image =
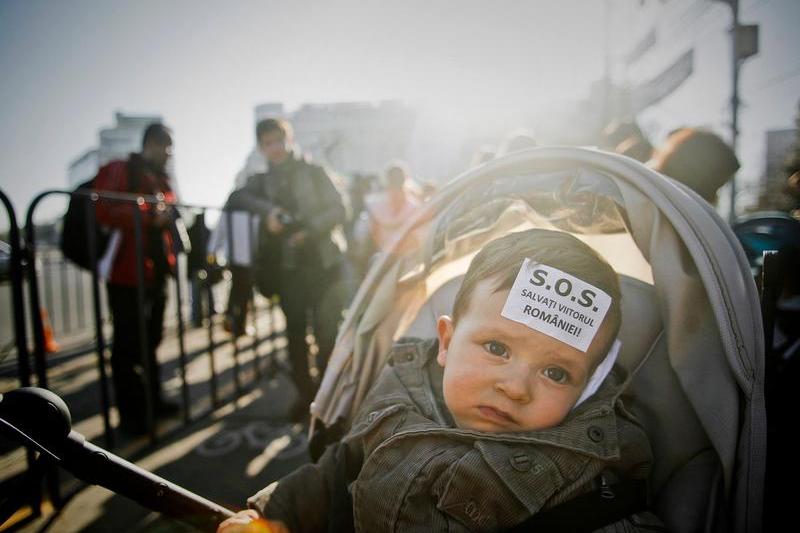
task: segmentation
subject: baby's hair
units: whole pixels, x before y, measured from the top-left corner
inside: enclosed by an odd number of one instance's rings
[[[455,324],[472,303],[470,299],[477,284],[486,279],[496,279],[495,292],[511,288],[525,258],[556,268],[572,275],[606,292],[613,300],[603,323],[608,325],[609,334],[603,354],[617,336],[621,324],[620,289],[618,276],[611,266],[592,248],[572,235],[563,232],[540,229],[531,229],[525,231],[513,233],[489,242],[473,259],[456,296],[453,309],[453,320]]]

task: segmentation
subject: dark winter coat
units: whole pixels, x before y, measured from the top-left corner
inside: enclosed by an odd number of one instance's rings
[[[593,488],[593,483],[602,471],[614,476],[646,480],[652,459],[650,444],[639,423],[625,408],[620,398],[627,377],[622,369],[616,366],[596,393],[570,413],[563,423],[550,429],[520,433],[487,433],[455,428],[442,398],[442,370],[436,362],[437,342],[415,340],[396,344],[387,366],[365,400],[349,433],[341,442],[328,448],[317,464],[306,465],[250,498],[249,505],[268,518],[284,521],[293,532],[338,530],[351,514],[355,531],[496,531],[511,527],[542,510],[559,504]],[[608,531],[635,530],[634,523],[659,524],[655,516],[644,513],[610,526]]]
[[[306,259],[314,263],[312,267],[326,270],[340,263],[345,244],[342,228],[346,218],[346,211],[343,198],[324,168],[307,161],[293,152],[288,159],[281,164],[271,166],[268,172],[250,176],[244,186],[230,194],[228,207],[235,210],[243,210],[262,215],[264,221],[273,208],[281,207],[292,216],[294,225],[308,233]],[[283,261],[288,259],[284,248]],[[293,264],[286,269],[295,269]],[[291,233],[285,231],[285,238]]]

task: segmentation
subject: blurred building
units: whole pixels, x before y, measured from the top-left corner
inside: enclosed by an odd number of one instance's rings
[[[99,160],[99,150],[95,148],[89,149],[71,163],[68,168],[68,184],[69,188],[74,188],[78,185],[94,177],[100,167]]]
[[[354,172],[380,173],[391,159],[405,158],[414,123],[415,116],[411,109],[399,102],[388,101],[373,104],[364,102],[325,104],[306,104],[292,114],[291,119],[298,144],[315,159],[323,162],[338,171],[350,174]]]
[[[68,168],[68,184],[71,189],[96,175],[97,171],[101,166],[114,159],[125,159],[132,152],[140,151],[143,132],[148,125],[155,122],[162,122],[162,117],[158,115],[128,115],[118,112],[115,115],[115,123],[112,127],[102,128],[98,133],[98,145],[87,150],[70,164]]]
[[[660,144],[673,129],[684,126],[698,126],[707,128],[731,141],[732,53],[731,29],[733,20],[730,2],[723,0],[643,0],[609,2],[609,55],[611,62],[610,74],[613,84],[624,89],[628,94],[618,105],[621,118],[635,117],[654,145]],[[778,144],[767,147],[772,137],[766,133],[793,128],[793,117],[800,91],[800,74],[796,51],[800,48],[800,33],[796,29],[800,14],[800,3],[795,0],[739,0],[740,52],[739,100],[737,153],[742,166],[737,175],[737,210],[742,211],[757,204],[760,190],[780,178],[775,169],[781,169],[768,161],[782,158]],[[728,195],[721,190],[721,211],[727,212]]]

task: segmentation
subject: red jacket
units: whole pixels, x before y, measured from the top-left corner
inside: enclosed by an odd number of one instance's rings
[[[106,226],[112,230],[112,237],[103,259],[110,261],[111,269],[105,276],[110,283],[136,287],[136,262],[134,208],[141,211],[145,285],[151,286],[155,279],[157,267],[173,273],[176,263],[172,236],[169,229],[156,230],[151,223],[156,212],[156,206],[145,203],[140,205],[108,199],[102,199],[96,203],[96,215],[97,223]],[[100,168],[94,182],[95,190],[151,195],[162,193],[166,204],[175,203],[176,199],[169,182],[169,176],[164,173],[157,173],[149,169],[138,154],[132,154],[127,161],[119,160],[112,161]],[[164,253],[156,253],[155,244],[151,242],[157,231],[160,238]],[[138,179],[131,180],[131,172],[138,174]],[[115,230],[119,230],[119,237],[114,237]],[[159,260],[167,264],[156,265]],[[104,262],[101,258],[101,271]]]

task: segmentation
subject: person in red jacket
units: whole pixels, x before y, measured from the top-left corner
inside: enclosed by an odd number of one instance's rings
[[[155,196],[159,203],[121,201],[102,196],[96,205],[97,222],[111,231],[109,243],[99,262],[98,271],[106,280],[108,303],[112,314],[114,331],[111,361],[121,431],[131,435],[147,433],[148,429],[147,404],[151,401],[155,415],[175,414],[178,406],[162,401],[156,350],[162,338],[164,312],[166,300],[166,279],[176,266],[172,232],[175,197],[166,168],[172,149],[171,131],[159,122],[145,128],[141,153],[131,153],[128,159],[112,161],[102,167],[95,178],[95,188],[99,191]],[[144,299],[142,312],[144,316],[144,340],[141,335],[137,289],[136,214],[137,209],[141,223],[141,235]]]

